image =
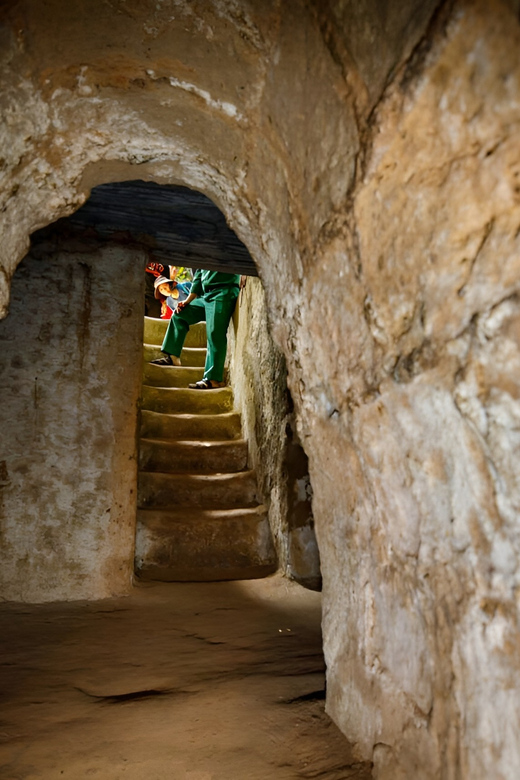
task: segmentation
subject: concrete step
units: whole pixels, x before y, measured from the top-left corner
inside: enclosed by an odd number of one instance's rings
[[[136,556],[136,572],[140,579],[167,581],[210,581],[236,579],[251,579],[266,576],[276,571],[277,564],[265,507],[257,506],[248,509],[241,508],[228,510],[194,510],[179,508],[166,511],[139,509],[137,519]]]
[[[184,348],[181,353],[181,362],[184,367],[204,367],[206,358],[206,348],[198,347],[191,348]],[[143,346],[143,354],[144,362],[148,362],[163,356],[159,346],[157,346],[145,343]],[[169,367],[162,368],[158,367],[160,370],[169,371]]]
[[[148,344],[162,345],[168,324],[168,320],[164,320],[147,317],[144,317],[144,334],[143,341]],[[204,321],[191,326],[187,335],[185,343],[185,347],[206,347],[206,325]]]
[[[192,390],[183,388],[161,387],[153,387],[142,385],[142,409],[164,413],[181,413],[209,415],[232,411],[233,407],[233,396],[231,388],[227,387],[211,390]]]
[[[208,474],[220,472],[228,473],[244,471],[247,467],[247,460],[248,452],[247,443],[243,438],[230,441],[172,441],[161,439],[149,439],[141,438],[139,449],[139,469],[145,471],[151,471],[177,473]]]
[[[240,414],[233,412],[207,415],[195,414],[165,414],[151,411],[141,410],[141,427],[140,434],[142,438],[184,440],[232,440],[241,437],[241,423]]]
[[[165,368],[145,362],[143,366],[143,384],[150,386],[165,387],[188,387],[189,383],[198,381],[203,378],[204,370],[202,367],[181,367]]]
[[[255,471],[250,470],[230,474],[226,473],[198,475],[140,471],[138,475],[138,508],[167,508],[173,506],[188,506],[192,508],[221,509],[244,507],[251,507],[258,504],[256,476]]]

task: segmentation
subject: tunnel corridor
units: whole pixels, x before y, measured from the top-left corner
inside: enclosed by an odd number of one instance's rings
[[[520,617],[520,479],[520,0],[365,0],[207,0],[5,0],[0,9],[0,535],[2,610],[21,617],[17,628],[38,644],[23,610],[93,610],[92,603],[135,596],[132,586],[138,482],[137,438],[143,355],[143,268],[154,251],[199,260],[244,262],[247,282],[230,336],[228,373],[262,504],[266,506],[284,588],[321,587],[327,713],[376,780],[516,780],[520,775]],[[116,697],[159,689],[160,679],[114,689],[86,685],[81,658],[75,666],[80,721],[90,713],[175,700],[161,694],[127,701]],[[169,229],[170,196],[182,212],[174,237]],[[147,195],[154,191],[158,229],[150,231]],[[264,759],[280,763],[275,728]],[[315,684],[287,691],[287,700],[324,689]],[[228,231],[234,233],[226,252],[214,251]],[[130,224],[120,222],[129,205],[137,207]],[[250,585],[268,589],[280,575]],[[197,222],[204,227],[201,243],[192,234]],[[232,593],[237,585],[221,583],[219,593]],[[23,729],[12,726],[11,747]],[[194,220],[184,206],[199,208]]]

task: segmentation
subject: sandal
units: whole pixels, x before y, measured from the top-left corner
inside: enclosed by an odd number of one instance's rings
[[[180,365],[180,360],[176,357],[174,362],[172,355],[166,353],[163,357],[150,361],[151,364],[162,366],[167,366],[171,367],[175,366]]]
[[[195,383],[189,384],[189,389],[204,390],[217,389],[225,386],[224,382],[217,383],[214,385],[212,380],[207,379],[203,379]]]

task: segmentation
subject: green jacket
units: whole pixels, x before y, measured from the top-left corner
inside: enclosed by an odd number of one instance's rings
[[[221,290],[223,291],[234,289],[238,290],[240,282],[240,275],[199,269],[195,272],[191,288],[191,292],[198,297]]]

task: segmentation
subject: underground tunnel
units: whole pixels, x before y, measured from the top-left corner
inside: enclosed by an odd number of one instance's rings
[[[31,256],[30,237],[79,212],[96,188],[139,181],[201,193],[215,205],[253,260],[258,276],[246,281],[252,324],[257,287],[270,359],[252,384],[267,407],[282,389],[268,375],[286,372],[284,405],[291,426],[269,430],[270,462],[293,440],[308,459],[300,467],[312,485],[312,515],[321,561],[323,650],[326,664],[326,711],[352,747],[352,756],[379,780],[516,779],[519,773],[518,466],[520,200],[519,5],[517,0],[407,0],[403,3],[221,0],[186,2],[11,0],[0,9],[2,86],[0,217],[2,227],[0,290],[2,385],[0,457],[1,579],[6,615],[39,602],[42,616],[53,614],[56,599],[72,610],[83,600],[123,599],[132,589],[137,471],[136,419],[143,345],[142,271],[146,250],[132,244],[99,249],[100,286],[84,261],[71,276],[55,279],[56,261]],[[279,582],[312,600],[321,596],[292,582],[284,479],[276,486],[265,472],[259,482],[270,489],[271,531],[280,571],[274,578],[220,584],[229,589]],[[239,406],[246,407],[245,351],[231,342],[229,370]],[[242,422],[253,442],[263,440],[245,411]],[[52,307],[56,315],[37,326],[40,307]],[[93,696],[111,692],[83,681],[80,687]],[[114,293],[113,281],[123,278],[128,288]],[[114,324],[108,333],[100,327],[108,316]],[[69,259],[83,247],[68,244]],[[313,692],[287,692],[287,699]],[[146,687],[163,690],[155,678]]]

